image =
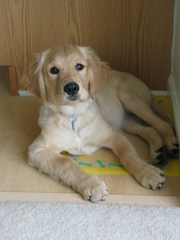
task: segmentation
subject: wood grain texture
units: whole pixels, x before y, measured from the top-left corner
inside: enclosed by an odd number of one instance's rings
[[[35,53],[40,52],[51,46],[63,43],[72,43],[82,45],[91,46],[99,55],[104,60],[110,63],[110,66],[118,70],[130,72],[141,79],[153,90],[166,90],[167,86],[167,79],[170,73],[171,59],[171,51],[173,28],[174,0],[74,0],[30,0],[18,0],[14,1],[10,0],[2,0],[1,8],[0,21],[6,21],[6,27],[5,32],[7,37],[3,36],[3,50],[0,46],[0,54],[4,53],[5,49],[10,53],[8,58],[0,61],[0,65],[7,64],[16,65],[20,89],[23,85],[19,78],[24,75],[27,71],[29,64],[32,60]],[[3,34],[0,29],[0,36]]]
[[[0,43],[1,41],[0,48],[0,66],[2,66],[9,65],[11,62],[9,51],[7,43],[8,29],[6,22],[5,16],[6,18],[5,7],[5,1],[0,1]]]
[[[11,94],[14,95],[18,95],[18,84],[17,77],[16,68],[12,66],[9,66],[9,76],[10,82]]]

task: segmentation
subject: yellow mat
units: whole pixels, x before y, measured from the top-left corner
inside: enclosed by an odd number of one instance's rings
[[[91,174],[115,174],[124,175],[129,174],[124,168],[117,157],[111,150],[107,149],[101,149],[89,156],[74,156],[70,155],[71,158],[78,163],[78,165],[82,167],[85,171]],[[168,162],[159,167],[161,169],[165,172],[165,176],[180,176],[180,169],[179,160],[177,159],[169,159]],[[156,98],[159,103],[164,109],[170,119],[172,120],[172,116],[170,104],[168,98],[169,97],[156,97]],[[68,157],[69,157],[69,153],[64,153],[62,154]]]

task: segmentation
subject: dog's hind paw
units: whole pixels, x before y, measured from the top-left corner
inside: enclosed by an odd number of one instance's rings
[[[82,186],[80,190],[79,191],[81,195],[82,195],[85,200],[90,200],[88,201],[95,202],[102,201],[106,200],[106,198],[108,194],[108,189],[103,181],[94,176],[89,176],[89,177],[85,179],[83,183],[80,185]]]
[[[171,147],[167,148],[169,147],[165,147],[166,154],[168,158],[173,159],[175,159],[179,157],[179,144],[177,143],[171,144]]]
[[[160,166],[165,163],[167,163],[167,156],[166,156],[164,147],[160,147],[160,148],[156,150],[152,156],[152,165],[156,166]]]

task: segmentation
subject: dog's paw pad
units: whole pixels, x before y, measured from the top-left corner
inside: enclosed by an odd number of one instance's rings
[[[92,176],[92,177],[88,179],[85,183],[83,191],[81,193],[85,200],[88,200],[92,202],[104,201],[108,195],[108,189],[103,181],[99,180],[99,179]]]
[[[167,162],[167,158],[164,152],[164,148],[162,147],[159,148],[159,149],[154,152],[157,154],[153,160],[152,164],[155,166],[159,166]]]
[[[150,165],[149,166],[142,170],[141,174],[141,178],[139,179],[137,179],[145,188],[154,190],[162,188],[165,182],[164,172],[159,169]]]
[[[108,194],[108,190],[106,188],[105,190],[103,186],[99,186],[97,187],[96,187],[92,189],[91,190],[90,201],[93,202],[103,201],[107,199],[106,198]]]
[[[164,186],[165,180],[165,178],[163,181],[158,183],[156,187],[156,185],[154,186],[153,187],[150,183],[149,188],[149,189],[153,190],[160,189]]]
[[[164,186],[165,181],[160,183],[159,184],[157,188],[160,189]]]
[[[159,153],[163,153],[164,152],[164,148],[162,147],[161,147],[154,152]]]
[[[170,146],[172,147],[167,148],[169,147],[165,147],[167,157],[171,159],[175,159],[179,157],[179,144],[177,143],[175,143]]]
[[[153,176],[151,180],[148,181],[150,182],[149,185],[151,187],[148,187],[152,190],[155,190],[160,189],[164,186],[165,180],[165,178],[161,176],[161,179],[158,179],[158,177]]]

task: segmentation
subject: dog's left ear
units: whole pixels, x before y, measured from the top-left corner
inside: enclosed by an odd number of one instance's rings
[[[29,68],[28,74],[26,74],[23,78],[24,83],[24,87],[37,96],[41,98],[41,102],[43,106],[46,102],[46,92],[45,85],[43,77],[43,69],[45,57],[47,53],[48,50],[39,54],[36,54],[36,56],[31,64]]]
[[[84,55],[88,63],[89,85],[89,89],[91,97],[94,98],[95,94],[97,93],[106,77],[109,73],[110,72],[110,68],[107,64],[107,63],[101,61],[100,59],[90,47],[80,47],[80,49]]]

